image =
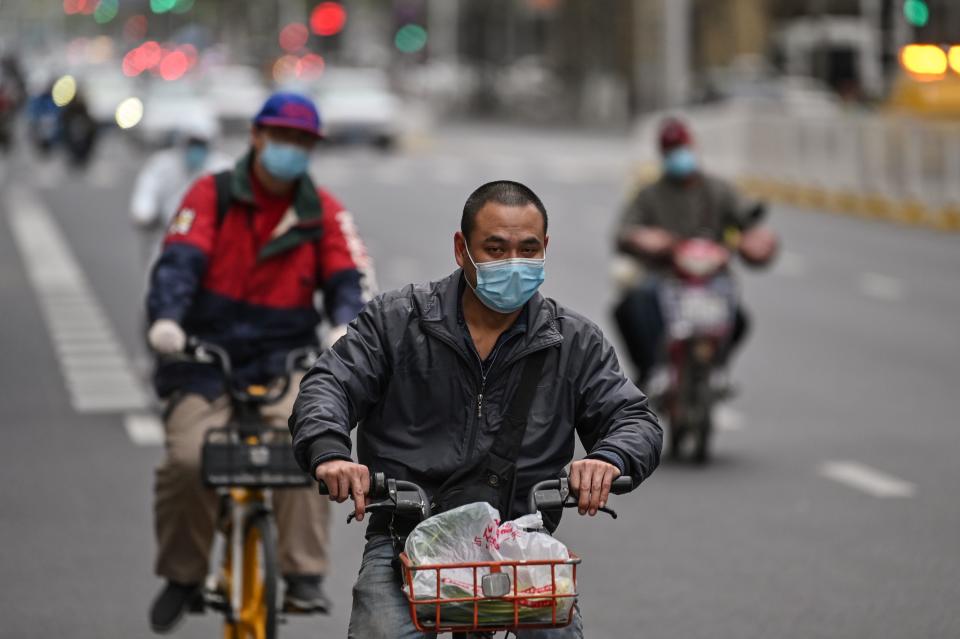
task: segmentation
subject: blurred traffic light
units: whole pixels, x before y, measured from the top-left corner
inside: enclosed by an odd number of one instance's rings
[[[903,13],[908,23],[915,27],[922,27],[926,25],[930,18],[930,10],[926,0],[905,0],[903,7]]]
[[[195,0],[150,0],[150,5],[151,11],[158,14],[170,12],[177,13],[185,13],[190,11],[195,4]]]
[[[395,45],[400,52],[407,53],[414,53],[423,49],[427,42],[428,35],[425,29],[419,25],[415,24],[406,24],[399,29],[395,36]]]
[[[94,12],[94,20],[99,24],[105,24],[110,22],[117,16],[119,9],[119,0],[99,0],[99,1]]]
[[[343,29],[347,19],[347,14],[345,8],[340,4],[336,2],[322,2],[313,9],[310,18],[310,26],[312,31],[319,36],[332,36],[340,33]]]

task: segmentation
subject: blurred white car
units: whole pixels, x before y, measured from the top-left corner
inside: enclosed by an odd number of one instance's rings
[[[103,66],[89,68],[78,72],[79,87],[84,95],[91,115],[99,125],[114,125],[117,107],[126,99],[137,95],[137,87],[134,81],[115,69]]]
[[[151,80],[142,95],[143,107],[143,118],[133,130],[134,137],[140,142],[152,147],[166,146],[172,143],[175,135],[184,119],[188,117],[216,117],[215,112],[200,85],[194,77],[190,76],[173,81],[166,81],[158,79]]]
[[[244,130],[249,128],[249,124],[269,95],[269,91],[260,73],[253,67],[237,65],[211,67],[206,70],[203,79],[207,100],[223,127],[229,130]]]
[[[309,88],[320,110],[323,127],[327,139],[336,142],[350,142],[369,143],[383,149],[389,149],[395,146],[401,134],[402,100],[390,89],[387,74],[379,69],[328,69]]]

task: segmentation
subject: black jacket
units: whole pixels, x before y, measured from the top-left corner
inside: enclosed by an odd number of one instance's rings
[[[558,476],[573,457],[575,429],[590,456],[610,461],[639,483],[658,466],[663,433],[643,394],[622,373],[614,350],[594,323],[537,293],[527,305],[528,329],[503,343],[483,381],[478,354],[468,346],[458,323],[460,270],[443,280],[385,293],[371,301],[349,327],[347,334],[326,352],[304,379],[289,422],[297,460],[304,470],[313,471],[319,463],[333,459],[350,459],[352,426],[358,425],[358,461],[391,477],[415,482],[432,492],[452,473],[489,449],[517,384],[524,357],[540,349],[549,349],[517,463],[516,513],[526,512],[525,497],[534,482]]]

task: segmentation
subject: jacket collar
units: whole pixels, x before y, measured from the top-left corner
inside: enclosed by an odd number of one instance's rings
[[[460,286],[460,281],[463,276],[463,269],[458,269],[448,277],[435,283],[422,315],[422,321],[431,325],[433,329],[457,343],[462,342],[458,321]],[[528,323],[520,350],[527,352],[561,341],[562,337],[557,327],[555,308],[552,303],[537,292],[527,303],[526,308]]]
[[[263,246],[258,257],[263,259],[288,250],[304,242],[318,239],[322,234],[322,209],[316,187],[306,173],[298,181],[295,187],[292,209],[296,218],[290,226]],[[233,199],[250,207],[256,207],[256,202],[253,190],[252,177],[254,154],[252,149],[235,164],[232,176],[230,193]]]

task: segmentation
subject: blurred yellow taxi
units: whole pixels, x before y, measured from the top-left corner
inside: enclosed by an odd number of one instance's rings
[[[895,82],[886,105],[894,111],[925,117],[960,119],[960,46],[954,46],[946,50],[937,45],[927,44],[910,44],[901,49],[900,60],[902,72]]]

